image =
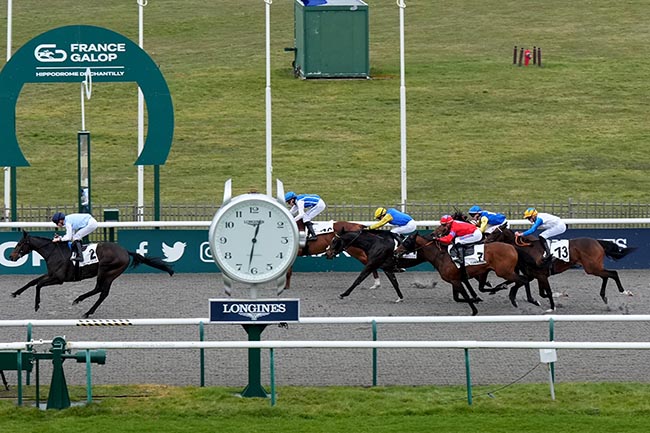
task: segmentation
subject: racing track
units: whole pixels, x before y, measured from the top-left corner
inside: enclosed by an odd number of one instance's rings
[[[403,303],[395,304],[396,295],[387,279],[382,275],[382,288],[370,291],[368,280],[343,301],[337,298],[357,276],[352,273],[295,273],[291,290],[281,296],[301,298],[301,317],[463,315],[469,312],[468,306],[452,302],[450,286],[434,272],[407,272],[397,275],[406,299]],[[109,296],[99,309],[94,319],[170,318],[208,317],[208,299],[222,297],[219,274],[177,274],[173,277],[161,274],[127,274],[116,280]],[[372,385],[372,358],[370,349],[284,349],[275,351],[276,385]],[[93,384],[152,383],[175,385],[199,385],[199,356],[197,350],[110,350],[106,365],[93,367]],[[639,270],[619,271],[624,286],[633,292],[633,297],[618,294],[613,281],[608,289],[609,305],[604,305],[598,294],[601,279],[586,275],[580,270],[573,270],[551,278],[553,290],[568,295],[557,298],[558,314],[649,314],[649,271]],[[458,349],[385,349],[378,352],[378,385],[465,384],[464,352]],[[558,352],[557,381],[624,381],[649,382],[650,351],[565,350]],[[42,289],[41,311],[33,312],[33,288],[14,300],[9,294],[33,277],[29,276],[1,276],[0,319],[79,319],[94,298],[72,306],[72,300],[95,284],[91,280]],[[378,339],[498,340],[548,340],[548,329],[545,323],[515,324],[429,324],[417,325],[381,324],[378,328]],[[482,350],[470,350],[473,384],[506,384],[517,380],[538,365],[522,382],[546,382],[547,370],[540,364],[538,350]],[[68,340],[198,340],[198,326],[123,326],[105,327],[34,328],[33,338],[49,339],[64,334]],[[556,341],[649,341],[650,323],[630,322],[606,323],[556,323]],[[269,326],[264,332],[262,339],[317,340],[321,339],[370,340],[372,336],[370,324],[322,325],[290,324],[288,328]],[[206,385],[245,386],[247,382],[247,354],[244,349],[206,350]],[[519,310],[511,306],[504,291],[492,296],[483,295],[484,302],[478,305],[480,315],[543,314],[543,309],[526,303],[519,293]],[[246,334],[240,325],[207,325],[204,336],[208,340],[246,340]],[[68,383],[85,385],[85,366],[68,361],[65,366]],[[26,337],[26,329],[1,328],[2,341],[23,341]],[[268,383],[268,353],[262,352],[263,382]],[[49,384],[49,362],[41,364],[41,383]],[[15,384],[15,372],[7,372],[8,379]],[[234,295],[244,298],[245,290]]]

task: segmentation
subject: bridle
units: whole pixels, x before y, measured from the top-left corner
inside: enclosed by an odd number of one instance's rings
[[[340,252],[348,249],[356,239],[360,237],[363,231],[364,230],[359,230],[361,231],[358,231],[356,236],[348,242],[336,252],[336,254],[340,253]],[[342,243],[343,241],[339,234],[340,233],[334,233],[334,238],[339,239]],[[330,250],[331,244],[329,244],[326,250]]]

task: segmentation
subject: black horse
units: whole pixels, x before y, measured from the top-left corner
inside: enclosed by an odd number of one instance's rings
[[[66,242],[54,242],[50,239],[42,237],[31,236],[23,230],[23,236],[10,255],[10,260],[15,261],[32,251],[38,252],[46,262],[48,273],[40,276],[32,280],[27,284],[11,294],[13,298],[19,295],[31,286],[36,286],[35,301],[35,311],[38,311],[40,304],[40,291],[42,287],[51,285],[97,277],[96,285],[94,289],[77,297],[72,304],[76,304],[89,297],[99,293],[99,297],[93,306],[84,315],[84,319],[92,315],[108,295],[113,281],[125,271],[131,261],[131,267],[135,267],[142,263],[173,275],[173,269],[159,258],[148,258],[136,253],[128,251],[116,243],[106,242],[99,242],[95,251],[90,253],[97,257],[97,262],[77,268],[75,262],[71,261],[71,251]]]
[[[335,234],[326,252],[326,257],[330,260],[344,250],[354,247],[364,251],[367,256],[367,262],[360,274],[349,288],[343,293],[338,296],[342,299],[348,296],[369,275],[381,268],[393,286],[398,296],[396,302],[400,302],[404,299],[397,280],[394,274],[396,269],[414,266],[424,261],[420,259],[397,259],[394,255],[396,238],[391,232],[384,230],[367,230],[347,231],[343,229]]]

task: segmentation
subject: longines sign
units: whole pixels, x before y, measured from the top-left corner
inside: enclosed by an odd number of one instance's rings
[[[299,306],[299,299],[210,299],[209,316],[211,322],[246,324],[264,324],[286,322],[298,322],[300,317]]]

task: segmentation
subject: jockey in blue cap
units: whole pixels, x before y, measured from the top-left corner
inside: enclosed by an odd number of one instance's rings
[[[308,235],[307,240],[309,241],[318,239],[314,229],[312,219],[322,212],[327,206],[320,196],[313,194],[303,194],[297,195],[294,191],[290,191],[285,194],[285,202],[291,207],[290,210],[296,222],[302,219],[303,222],[308,231]]]
[[[478,226],[482,233],[491,233],[499,226],[507,222],[507,218],[505,214],[499,213],[495,213],[484,210],[478,205],[474,205],[469,209],[468,214],[474,224]]]

